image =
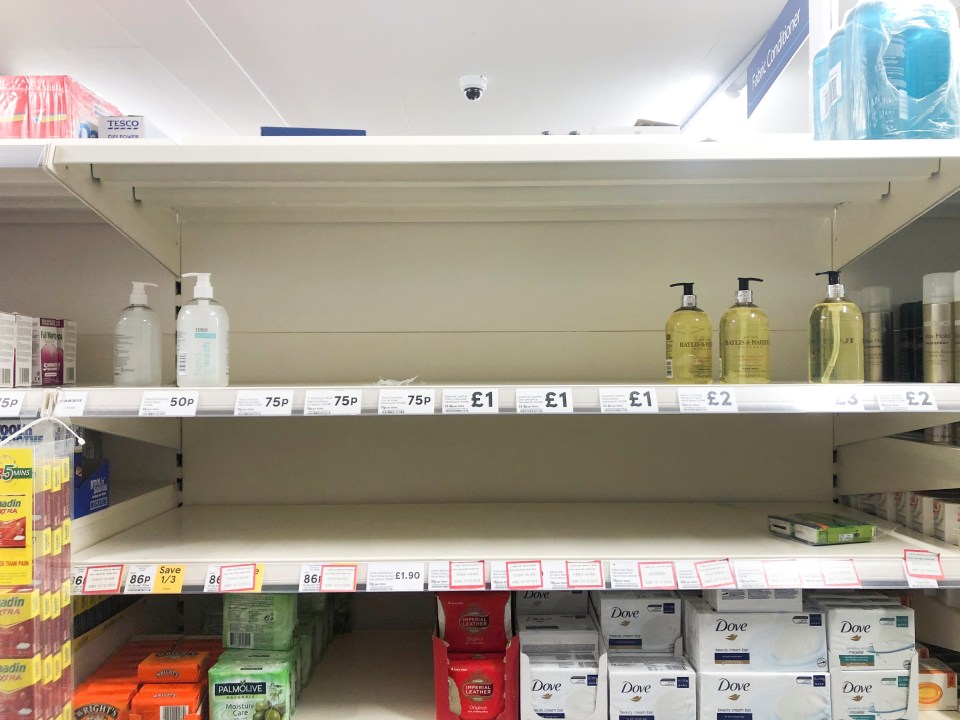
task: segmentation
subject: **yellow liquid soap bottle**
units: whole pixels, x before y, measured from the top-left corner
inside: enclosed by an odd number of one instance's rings
[[[712,382],[712,327],[708,315],[696,305],[697,299],[693,292],[694,283],[684,282],[671,284],[670,287],[683,286],[683,294],[681,306],[671,314],[666,324],[666,381],[672,384],[707,384]]]
[[[767,314],[753,303],[753,293],[749,286],[750,281],[763,282],[761,278],[738,277],[739,285],[735,304],[725,311],[721,319],[719,330],[720,354],[720,383],[754,384],[769,382],[769,324]]]
[[[855,304],[845,299],[843,286],[839,279],[840,272],[832,270],[815,274],[828,276],[827,297],[815,306],[811,312],[809,326],[809,381],[816,383],[863,383],[864,377],[863,326],[861,312]]]

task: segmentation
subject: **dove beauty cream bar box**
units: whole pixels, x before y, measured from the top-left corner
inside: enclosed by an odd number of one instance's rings
[[[609,702],[609,720],[697,720],[696,688],[697,682],[696,671],[682,658],[667,656],[658,656],[627,652],[617,652],[608,654]]]
[[[728,720],[734,718],[746,720],[831,720],[831,677],[828,673],[742,672],[724,673],[711,672],[699,674],[699,690],[700,720]]]

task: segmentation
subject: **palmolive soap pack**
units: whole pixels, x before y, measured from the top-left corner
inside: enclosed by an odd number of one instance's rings
[[[670,656],[657,656],[626,652],[608,654],[609,702],[609,720],[697,720],[697,683],[696,672],[684,659]]]
[[[832,673],[831,703],[834,720],[861,720],[865,718],[877,718],[877,720],[893,720],[910,717],[910,672],[904,671],[848,670]]]
[[[228,594],[224,596],[223,611],[223,634],[224,646],[229,648],[267,650],[290,650],[293,646],[296,621],[297,598],[295,594]]]
[[[662,591],[609,591],[591,593],[591,603],[605,645],[612,649],[622,648],[654,653],[673,653],[676,642],[681,637],[681,601],[675,593]]]
[[[831,677],[826,673],[809,674],[780,672],[733,672],[726,673],[708,672],[698,675],[699,691],[700,720],[831,720]],[[869,714],[861,716],[860,720],[874,716]]]
[[[290,663],[275,661],[256,661],[240,658],[231,658],[225,653],[208,672],[209,720],[254,720],[259,717],[272,720],[287,720],[292,712],[293,700],[291,689],[295,682],[293,678],[295,671]]]
[[[583,720],[592,716],[597,706],[598,660],[593,654],[562,654],[558,655],[530,655],[529,660],[529,699],[533,713],[542,718],[567,718],[573,720]],[[523,708],[520,714],[525,717],[527,708]]]
[[[442,592],[437,594],[439,635],[448,645],[451,652],[495,653],[504,651],[511,636],[510,592]]]
[[[686,655],[699,672],[796,672],[826,670],[828,664],[825,627],[822,612],[789,613],[739,612],[716,612],[702,598],[685,598],[684,603],[684,635]]]

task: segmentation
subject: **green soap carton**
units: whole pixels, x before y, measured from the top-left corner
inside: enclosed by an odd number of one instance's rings
[[[832,545],[867,542],[873,541],[877,535],[877,526],[842,515],[830,513],[798,513],[787,515],[768,515],[768,526],[771,532],[812,545]]]
[[[297,598],[295,594],[265,594],[224,594],[223,615],[223,639],[225,648],[267,650],[290,650],[293,646],[297,609]]]
[[[272,665],[277,664],[288,668],[290,685],[289,692],[291,713],[296,707],[300,689],[300,648],[294,648],[290,650],[281,651],[243,650],[235,649],[227,650],[221,655],[221,659],[225,658],[227,663],[237,666],[264,664]]]
[[[291,692],[293,669],[289,663],[275,660],[260,661],[248,658],[227,658],[225,653],[208,672],[209,714],[210,720],[288,720],[294,711],[294,698]]]

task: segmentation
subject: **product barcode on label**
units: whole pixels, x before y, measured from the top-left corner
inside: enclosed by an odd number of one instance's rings
[[[31,381],[31,376],[29,368],[21,368],[19,376],[18,384],[22,386],[29,386]]]
[[[250,648],[253,644],[253,635],[249,632],[229,632],[229,646],[237,648]]]
[[[13,380],[13,373],[12,369],[8,368],[3,368],[0,372],[0,384],[6,385],[8,386],[12,384]]]
[[[842,71],[841,66],[839,63],[830,69],[827,89],[826,103],[828,107],[836,103],[842,95]]]
[[[179,374],[187,374],[187,357],[185,353],[182,353],[177,355],[177,370]]]
[[[75,371],[73,367],[69,367],[65,369],[65,383],[75,383]]]
[[[188,706],[162,706],[160,714],[160,720],[183,720],[186,714],[190,711]]]

